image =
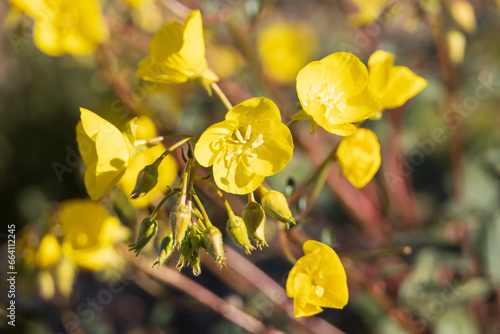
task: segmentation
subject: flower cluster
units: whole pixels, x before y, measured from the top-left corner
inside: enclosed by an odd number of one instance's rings
[[[222,233],[211,221],[197,192],[211,188],[223,203],[228,215],[226,227],[229,235],[247,253],[267,245],[265,234],[266,215],[289,226],[296,223],[286,197],[263,182],[265,178],[280,173],[292,159],[294,148],[292,133],[284,123],[278,106],[266,97],[253,97],[233,106],[216,83],[218,76],[210,70],[206,59],[201,12],[194,10],[188,15],[183,24],[167,21],[153,37],[149,46],[149,54],[138,64],[137,77],[161,84],[180,84],[190,80],[200,80],[209,93],[214,90],[228,109],[223,120],[209,126],[198,137],[189,135],[167,148],[161,144],[163,137],[158,137],[153,122],[144,115],[118,127],[87,109],[81,108],[81,120],[77,126],[77,139],[83,160],[87,167],[84,179],[88,194],[94,201],[102,198],[117,184],[138,207],[152,206],[150,215],[142,219],[135,241],[129,248],[138,255],[161,231],[158,213],[170,197],[177,198],[169,210],[169,227],[161,242],[155,264],[159,267],[178,251],[177,269],[191,266],[194,275],[201,274],[200,252],[203,248],[213,259],[219,268],[226,266]],[[318,125],[330,133],[344,137],[328,159],[336,159],[346,178],[357,188],[362,188],[374,177],[381,163],[380,145],[374,131],[359,127],[366,119],[380,119],[383,110],[400,107],[424,88],[427,82],[405,66],[394,66],[394,55],[380,50],[370,56],[367,67],[355,55],[345,52],[334,53],[318,61],[314,61],[299,69],[311,54],[302,54],[301,62],[282,64],[287,72],[277,76],[274,67],[280,62],[272,50],[278,47],[293,49],[293,42],[278,46],[266,34],[286,35],[292,42],[308,35],[296,36],[291,26],[276,26],[259,38],[261,55],[267,65],[266,72],[277,81],[286,82],[296,74],[296,91],[302,108],[292,120],[310,120],[314,130]],[[347,304],[348,294],[345,271],[336,253],[324,244],[311,240],[303,244],[304,256],[298,260],[290,272],[287,283],[287,294],[294,299],[294,311],[296,318],[320,313],[324,307],[341,308]],[[108,248],[99,247],[107,238],[99,233],[103,229],[111,233],[118,229],[116,219],[104,218],[102,211],[96,219],[108,222],[96,228],[96,241],[79,231],[85,223],[73,214],[61,208],[61,223],[71,246],[67,247],[79,266],[101,267],[86,257],[92,252],[97,251],[101,260],[108,260],[111,256]],[[224,193],[248,196],[248,201],[238,215],[234,213]],[[184,163],[175,188],[174,183],[178,173],[177,166],[169,153],[188,143],[181,156]],[[44,247],[58,254],[53,240],[47,239]],[[41,266],[50,266],[54,260],[49,256]],[[209,173],[199,177],[201,167],[209,169]],[[85,204],[89,212],[99,210],[90,204]],[[196,142],[193,151],[188,142]],[[261,200],[255,198],[259,191]]]

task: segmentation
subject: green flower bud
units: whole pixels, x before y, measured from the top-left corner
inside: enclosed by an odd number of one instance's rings
[[[190,240],[186,237],[182,242],[180,247],[179,254],[179,259],[176,268],[180,271],[184,266],[189,265],[191,257],[192,250],[192,246]]]
[[[180,246],[185,237],[186,233],[191,221],[191,212],[188,206],[184,204],[178,204],[174,206],[170,214],[170,220],[173,233],[174,247],[177,250]]]
[[[151,164],[153,165],[148,165],[143,168],[138,174],[138,175],[135,187],[129,197],[131,199],[137,199],[142,197],[145,195],[155,187],[158,181],[158,170],[156,164]]]
[[[268,246],[267,242],[266,242],[264,233],[265,219],[265,213],[262,207],[259,203],[255,202],[250,202],[245,205],[242,215],[242,218],[250,236],[256,241],[256,245],[261,250],[263,245]]]
[[[210,254],[219,267],[226,266],[226,260],[222,244],[222,237],[221,233],[219,229],[212,225],[212,226],[207,227],[203,234],[202,245],[209,255]]]
[[[244,222],[242,218],[233,214],[231,218],[231,214],[227,223],[227,229],[228,233],[231,237],[239,246],[243,247],[246,253],[250,254],[252,250],[255,250],[255,248],[250,242],[248,235],[247,229]]]
[[[158,224],[156,220],[148,217],[141,222],[138,235],[135,244],[130,245],[129,251],[131,250],[135,250],[137,256],[142,248],[148,243],[157,232]]]
[[[160,268],[162,264],[166,261],[171,254],[173,250],[173,239],[172,235],[170,235],[164,237],[161,242],[159,255],[158,256],[153,266],[158,265],[158,269]]]
[[[289,208],[287,201],[285,197],[282,193],[272,190],[268,190],[264,195],[262,199],[262,205],[266,213],[275,219],[284,223],[287,224],[287,228],[290,223],[295,224],[295,221]]]
[[[194,276],[199,276],[201,273],[201,268],[200,264],[201,260],[198,252],[194,253],[194,251],[191,255],[191,261],[192,271]]]

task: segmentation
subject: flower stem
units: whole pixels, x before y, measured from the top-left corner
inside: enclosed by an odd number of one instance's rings
[[[206,225],[209,227],[213,225],[212,224],[202,203],[198,196],[194,193],[192,195],[196,202],[200,210]]]
[[[156,216],[159,210],[168,198],[169,198],[175,194],[180,192],[180,189],[176,188],[177,189],[169,189],[169,190],[158,204],[153,211],[150,216],[150,219],[152,219],[156,218]]]
[[[196,177],[196,181],[199,181],[204,183],[210,186],[216,193],[219,196],[223,203],[227,211],[230,217],[235,214],[234,213],[227,200],[220,190],[214,185],[210,182],[209,181],[199,177]]]
[[[168,148],[152,165],[155,165],[157,168],[166,156],[167,156],[174,150],[187,142],[192,141],[194,141],[198,139],[197,137],[189,137],[179,141]]]
[[[189,176],[191,168],[192,161],[190,158],[187,163],[183,172],[182,185],[182,189],[181,196],[179,200],[179,204],[184,204],[186,203],[188,184],[189,180]]]
[[[215,92],[219,98],[221,100],[228,110],[232,109],[233,107],[232,105],[226,96],[217,84],[218,83],[212,82],[210,85]]]

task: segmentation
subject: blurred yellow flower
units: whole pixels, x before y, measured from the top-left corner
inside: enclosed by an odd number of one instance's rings
[[[117,184],[124,192],[128,196],[133,190],[136,184],[138,173],[147,165],[151,164],[166,151],[166,147],[162,143],[148,149],[136,155],[130,160],[125,172]],[[149,205],[162,197],[168,186],[170,186],[176,178],[178,169],[175,159],[169,155],[163,159],[158,168],[158,184],[144,196],[130,201],[135,206],[141,208]],[[154,124],[151,119],[145,116],[140,116],[136,121],[137,126],[136,135],[136,140],[146,140],[156,137],[156,130]]]
[[[133,135],[129,134],[124,134],[113,125],[96,114],[84,108],[80,108],[81,116],[81,120],[77,126],[77,140],[83,161],[87,167],[85,174],[84,180],[87,191],[92,200],[97,200],[104,196],[118,181],[122,177],[129,162],[135,139]]]
[[[369,83],[379,97],[382,108],[389,109],[400,107],[408,100],[420,92],[427,84],[426,80],[418,76],[407,67],[403,66],[393,66],[394,55],[386,51],[378,50],[371,55],[368,62],[369,70]]]
[[[263,69],[266,74],[276,81],[283,83],[289,83],[294,81],[300,69],[316,56],[318,49],[318,40],[316,34],[308,25],[298,22],[276,22],[269,25],[260,31],[257,37],[257,46],[262,62]]]
[[[177,84],[185,82],[189,80],[200,79],[207,87],[210,83],[218,80],[218,76],[208,69],[208,65],[205,56],[205,49],[203,35],[202,17],[199,10],[193,10],[186,19],[184,25],[174,22],[167,22],[153,37],[149,46],[149,55],[138,64],[137,76],[145,80],[155,82],[169,84]]]
[[[211,126],[202,134],[195,147],[194,153],[197,160],[204,167],[213,166],[214,179],[220,189],[235,194],[246,194],[255,190],[262,182],[266,176],[274,175],[282,170],[292,158],[293,150],[293,141],[290,131],[287,126],[282,123],[279,110],[273,102],[266,98],[260,97],[245,101],[235,106],[226,114],[225,121],[217,123]]]
[[[460,64],[463,60],[467,43],[466,38],[464,34],[457,30],[452,30],[448,32],[446,37],[447,39],[448,48],[449,52],[449,56],[451,60],[454,64]]]
[[[150,0],[123,0],[126,4],[133,7],[141,5],[146,2],[152,1]]]
[[[212,43],[207,46],[207,58],[210,62],[211,66],[218,75],[223,78],[228,78],[233,76],[238,73],[244,65],[244,60],[240,53],[233,47],[228,45],[218,44]]]
[[[357,6],[358,10],[355,14],[350,15],[349,20],[353,25],[365,25],[370,23],[376,20],[382,12],[387,6],[388,2],[387,0],[350,0]]]
[[[59,222],[62,228],[63,234],[63,253],[69,257],[78,268],[92,271],[105,269],[109,267],[118,266],[122,263],[122,259],[116,251],[113,245],[116,242],[127,239],[129,235],[129,230],[121,225],[118,218],[109,215],[105,209],[100,203],[89,200],[82,199],[66,200],[61,204],[59,214]]]
[[[10,0],[14,5],[35,19],[35,24],[33,30],[34,41],[38,48],[45,53],[52,56],[58,56],[65,53],[80,54],[85,54],[94,51],[99,45],[107,40],[109,33],[101,12],[99,2],[92,0],[80,0],[62,1],[40,0],[35,1],[15,0]]]
[[[36,263],[40,268],[44,269],[48,269],[52,267],[58,263],[61,258],[61,247],[59,243],[55,237],[50,234],[46,234],[42,239],[36,251],[35,260],[36,258]]]
[[[457,24],[468,33],[472,33],[476,28],[477,24],[475,15],[474,8],[470,2],[462,0],[457,1],[451,1],[449,5],[450,7],[450,11],[451,15]]]
[[[346,136],[353,134],[357,129],[352,123],[360,122],[368,118],[381,109],[376,95],[368,83],[368,73],[365,65],[355,56],[349,53],[339,52],[330,55],[319,61],[311,62],[300,71],[297,77],[297,93],[303,109],[318,124],[326,130],[337,135]]]
[[[358,189],[364,187],[373,177],[379,169],[381,162],[380,145],[375,134],[370,130],[361,128],[353,135],[343,138],[338,147],[337,152],[337,158],[343,173],[350,182]]]
[[[338,256],[333,249],[320,242],[312,240],[308,240],[303,244],[304,255],[296,263],[289,274],[286,285],[287,295],[294,299],[294,313],[295,317],[302,317],[314,315],[323,311],[322,307],[335,308],[342,308],[348,303],[348,291],[346,275],[344,268]]]

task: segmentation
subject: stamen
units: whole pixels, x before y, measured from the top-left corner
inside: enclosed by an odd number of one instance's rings
[[[251,132],[251,126],[252,125],[248,124],[245,135],[245,140],[248,141],[250,140]]]
[[[249,149],[254,149],[260,146],[264,143],[263,136],[262,134],[259,134],[257,138],[251,145]]]
[[[229,160],[233,157],[242,153],[243,153],[243,150],[241,149],[239,149],[229,154],[224,158],[227,160]]]
[[[244,154],[246,155],[254,158],[257,157],[257,154],[249,152],[248,150],[244,150],[243,153]]]
[[[239,129],[234,132],[236,136],[239,141],[240,142],[244,144],[247,142],[242,136],[239,130]]]

